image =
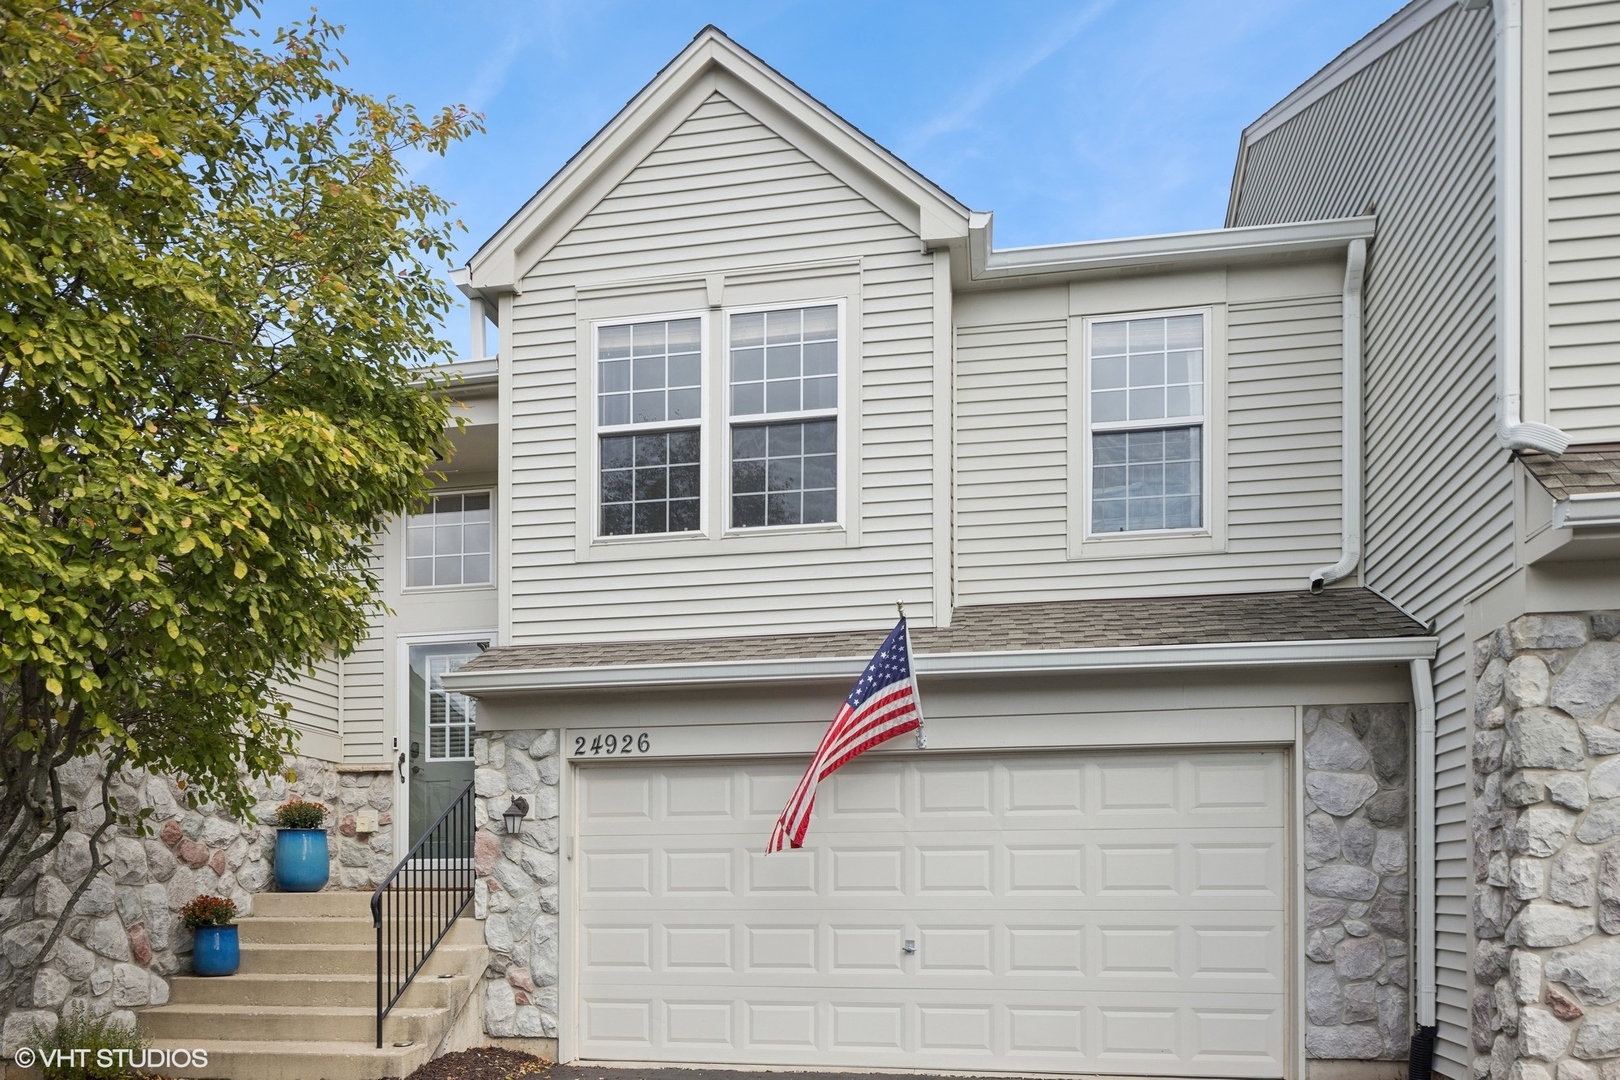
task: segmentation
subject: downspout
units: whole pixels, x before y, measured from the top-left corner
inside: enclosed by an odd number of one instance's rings
[[[1366,240],[1355,239],[1348,246],[1342,299],[1343,351],[1343,432],[1341,535],[1341,555],[1337,563],[1311,571],[1309,582],[1310,592],[1319,594],[1327,585],[1347,577],[1356,567],[1360,559],[1362,538],[1362,425],[1363,373],[1362,315],[1366,249]]]
[[[1430,660],[1415,659],[1410,662],[1410,674],[1416,717],[1415,871],[1412,886],[1416,901],[1415,975],[1416,983],[1416,1021],[1418,1032],[1414,1038],[1413,1065],[1426,1072],[1429,1062],[1417,1062],[1420,1041],[1425,1041],[1431,1059],[1436,1022],[1436,806],[1435,785],[1436,767],[1435,702]],[[1415,1067],[1412,1075],[1415,1079],[1421,1072]]]
[[[1571,442],[1569,435],[1548,424],[1522,421],[1521,412],[1523,329],[1523,87],[1522,83],[1523,37],[1522,0],[1495,0],[1495,11],[1497,207],[1496,222],[1497,312],[1497,439],[1509,450],[1532,450],[1560,456]]]

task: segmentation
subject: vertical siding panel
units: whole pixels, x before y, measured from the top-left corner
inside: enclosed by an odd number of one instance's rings
[[[1436,619],[1441,643],[1435,670],[1439,740],[1444,753],[1439,783],[1439,1072],[1458,1079],[1469,1076],[1470,870],[1468,847],[1466,660],[1462,607],[1465,598],[1513,567],[1511,494],[1507,457],[1494,442],[1494,251],[1492,21],[1488,13],[1453,9],[1436,17],[1411,37],[1247,148],[1248,170],[1235,204],[1234,226],[1341,216],[1376,209],[1380,224],[1369,254],[1365,337],[1367,490],[1365,582],[1420,619]]]

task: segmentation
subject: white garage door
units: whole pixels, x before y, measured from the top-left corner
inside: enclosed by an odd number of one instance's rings
[[[582,767],[578,805],[578,1052],[584,1059],[1278,1078],[1285,1057],[1284,767],[1277,753],[1040,754],[855,762],[822,785],[805,849],[763,856],[764,842],[804,763]]]

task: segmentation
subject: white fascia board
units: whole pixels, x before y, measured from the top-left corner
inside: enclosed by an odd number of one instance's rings
[[[1203,668],[1288,666],[1359,663],[1402,663],[1435,657],[1437,639],[1430,637],[1182,645],[916,655],[913,659],[918,676],[1050,674]],[[675,686],[846,680],[858,675],[869,656],[832,658],[627,665],[452,672],[440,678],[446,688],[466,695],[645,688]]]
[[[1555,505],[1552,524],[1559,528],[1579,529],[1584,528],[1607,528],[1620,527],[1620,493],[1575,494]]]
[[[970,221],[970,262],[973,281],[1044,274],[1110,270],[1146,266],[1162,267],[1235,262],[1292,254],[1336,251],[1356,240],[1372,240],[1376,230],[1376,218],[1371,216],[1156,235],[1132,238],[993,250],[991,214],[975,214]]]
[[[495,384],[498,378],[498,361],[492,358],[435,365],[422,375],[412,380],[413,386],[425,386],[431,382],[436,388],[445,389],[466,388]]]

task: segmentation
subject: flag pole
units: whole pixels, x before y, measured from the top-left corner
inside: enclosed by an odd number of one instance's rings
[[[912,692],[917,709],[919,722],[915,737],[917,749],[927,749],[928,745],[925,726],[925,720],[921,707],[920,691],[917,684],[915,657],[912,650],[909,634],[909,624],[906,624],[905,641]],[[897,599],[896,606],[900,621],[905,622],[904,602]]]

